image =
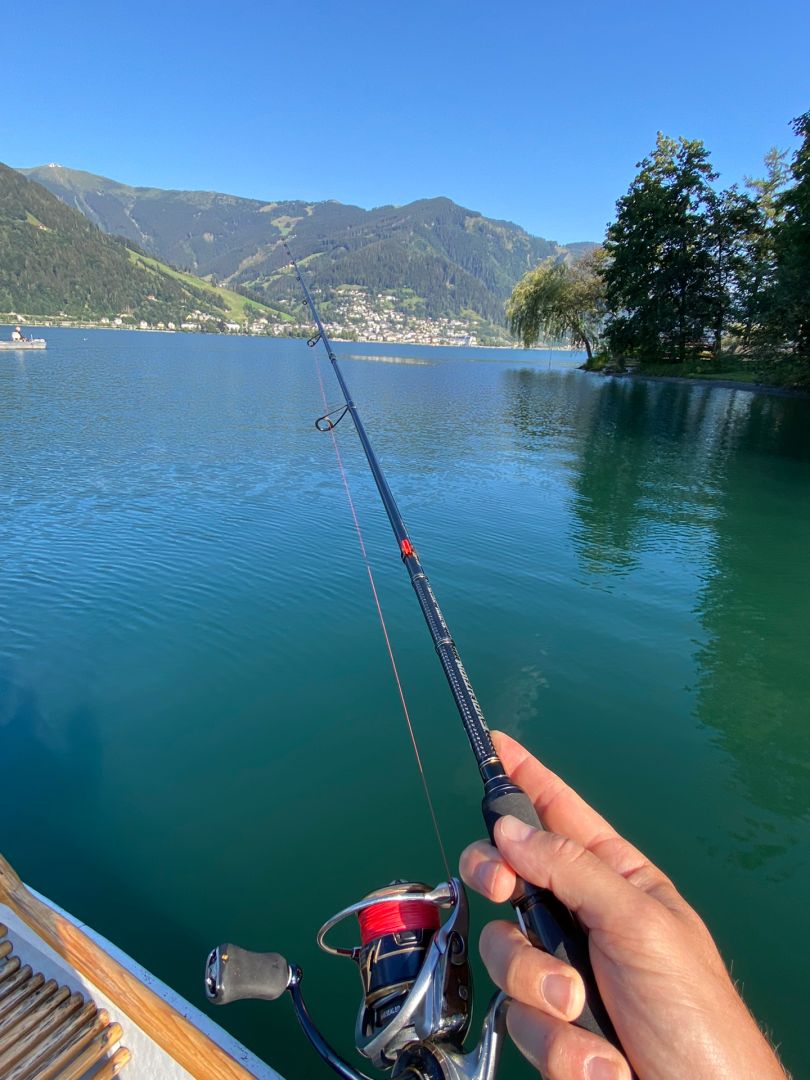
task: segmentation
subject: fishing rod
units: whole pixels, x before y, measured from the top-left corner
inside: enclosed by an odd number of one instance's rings
[[[350,957],[358,964],[365,993],[355,1032],[358,1050],[380,1068],[393,1068],[392,1075],[424,1080],[484,1080],[494,1075],[503,1031],[504,995],[496,994],[488,1010],[479,1047],[466,1056],[461,1048],[469,1026],[471,992],[466,944],[467,906],[462,885],[453,878],[432,890],[421,883],[399,882],[373,893],[333,917],[319,931],[318,942],[326,951]],[[346,414],[350,414],[471,747],[483,784],[482,814],[492,842],[498,819],[508,814],[535,828],[543,829],[529,796],[509,778],[497,754],[481,708],[427,576],[369,438],[302,272],[285,242],[285,248],[318,332],[307,341],[310,348],[322,343],[342,392],[344,403],[315,420],[319,431],[332,432]],[[587,934],[573,913],[550,891],[518,879],[511,901],[520,926],[531,944],[577,969],[584,982],[586,1003],[575,1025],[602,1036],[621,1050],[621,1045],[598,990],[589,957]],[[328,1065],[345,1078],[362,1077],[327,1045],[309,1017],[300,994],[301,971],[276,954],[256,954],[225,944],[210,954],[206,970],[206,993],[216,1004],[249,996],[273,999],[289,989],[302,1028]],[[351,914],[359,918],[362,944],[348,950],[326,945],[326,933]],[[453,909],[443,926],[438,911]]]

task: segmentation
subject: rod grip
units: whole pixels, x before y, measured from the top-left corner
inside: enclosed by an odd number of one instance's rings
[[[582,977],[585,988],[586,1002],[580,1017],[574,1022],[577,1026],[602,1036],[623,1053],[621,1044],[600,995],[590,960],[587,934],[575,916],[551,891],[528,883],[519,878],[511,900],[520,924],[530,943],[575,968]],[[494,825],[500,817],[510,815],[537,829],[543,829],[532,802],[523,790],[508,780],[498,780],[485,793],[482,808],[487,829],[494,844]]]

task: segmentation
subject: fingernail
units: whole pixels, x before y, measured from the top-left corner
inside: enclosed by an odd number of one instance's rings
[[[564,975],[551,974],[544,977],[541,983],[541,992],[546,1001],[554,1008],[565,1015],[568,1015],[572,1002],[574,987],[572,980]]]
[[[515,841],[524,841],[537,830],[509,814],[500,819],[500,831],[504,838]]]
[[[586,1062],[586,1077],[590,1080],[623,1080],[625,1073],[621,1066],[614,1061],[600,1057],[593,1057]]]
[[[478,886],[483,892],[490,893],[494,891],[495,885],[500,868],[498,863],[491,861],[482,863],[476,868],[474,876]]]

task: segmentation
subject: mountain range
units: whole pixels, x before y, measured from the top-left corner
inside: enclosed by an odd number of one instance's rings
[[[375,310],[377,301],[408,316],[429,319],[447,318],[483,322],[503,335],[504,304],[518,278],[545,257],[574,259],[595,245],[587,242],[564,245],[530,235],[514,223],[489,219],[446,198],[423,199],[401,207],[385,206],[369,210],[337,202],[265,201],[212,192],[175,191],[126,185],[110,179],[52,164],[19,170],[106,233],[123,238],[129,245],[165,263],[213,283],[239,289],[272,308],[296,317],[300,299],[282,242],[287,239],[298,261],[305,267],[326,317],[334,316],[347,289],[361,291]]]
[[[0,164],[0,312],[15,319],[20,316],[96,320],[123,312],[130,323],[141,319],[151,325],[175,320],[178,325],[192,311],[203,311],[212,324],[243,323],[249,318],[264,317],[269,320],[283,318],[280,312],[267,310],[246,297],[181,272],[127,246],[125,240],[105,234],[50,193],[15,170]]]

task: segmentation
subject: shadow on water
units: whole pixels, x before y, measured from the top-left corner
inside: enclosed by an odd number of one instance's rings
[[[214,851],[210,869],[198,863],[187,868],[164,864],[169,848],[155,845],[147,828],[134,844],[116,830],[122,820],[113,813],[110,829],[104,803],[115,796],[103,791],[105,745],[95,709],[84,702],[56,721],[48,716],[35,689],[21,680],[12,659],[0,657],[0,742],[2,746],[4,814],[0,836],[0,849],[24,882],[114,943],[285,1075],[295,1076],[302,1060],[313,1066],[307,1075],[328,1075],[314,1059],[285,1001],[274,1007],[264,1002],[244,1002],[236,1008],[219,1009],[206,1004],[201,978],[206,954],[217,941],[204,936],[205,932],[227,934],[235,921],[234,911],[254,886],[250,878],[234,882],[207,879],[219,863]],[[179,916],[173,894],[178,872],[187,882],[186,920]],[[143,882],[133,870],[145,854],[151,870]],[[169,900],[162,904],[158,882],[165,877]],[[164,825],[168,837],[173,831],[170,820]],[[201,933],[199,911],[206,913]],[[272,936],[275,930],[264,928],[262,932]]]
[[[35,689],[20,682],[9,659],[0,660],[0,738],[3,748],[3,797],[6,810],[2,826],[2,851],[24,881],[79,919],[90,918],[91,925],[159,977],[165,979],[198,1008],[204,1008],[201,975],[206,951],[214,943],[197,940],[184,925],[150,902],[150,888],[140,888],[128,872],[115,835],[104,831],[104,804],[99,792],[103,768],[103,743],[95,713],[87,704],[74,708],[63,722],[53,724],[40,706]],[[240,1017],[215,1014],[218,1023],[229,1020],[248,1025],[244,1035],[256,1034],[255,1009]],[[286,1017],[279,1016],[278,1034],[287,1039]]]
[[[11,660],[5,658],[0,663],[0,735],[3,745],[5,803],[15,811],[4,822],[3,842],[5,853],[14,865],[17,848],[22,853],[15,868],[26,879],[35,883],[62,880],[73,874],[75,865],[74,837],[76,827],[84,834],[99,812],[98,795],[102,766],[102,743],[93,712],[85,704],[73,709],[64,720],[54,721],[41,709],[35,689],[21,681]],[[75,874],[76,881],[92,881],[94,877]]]

